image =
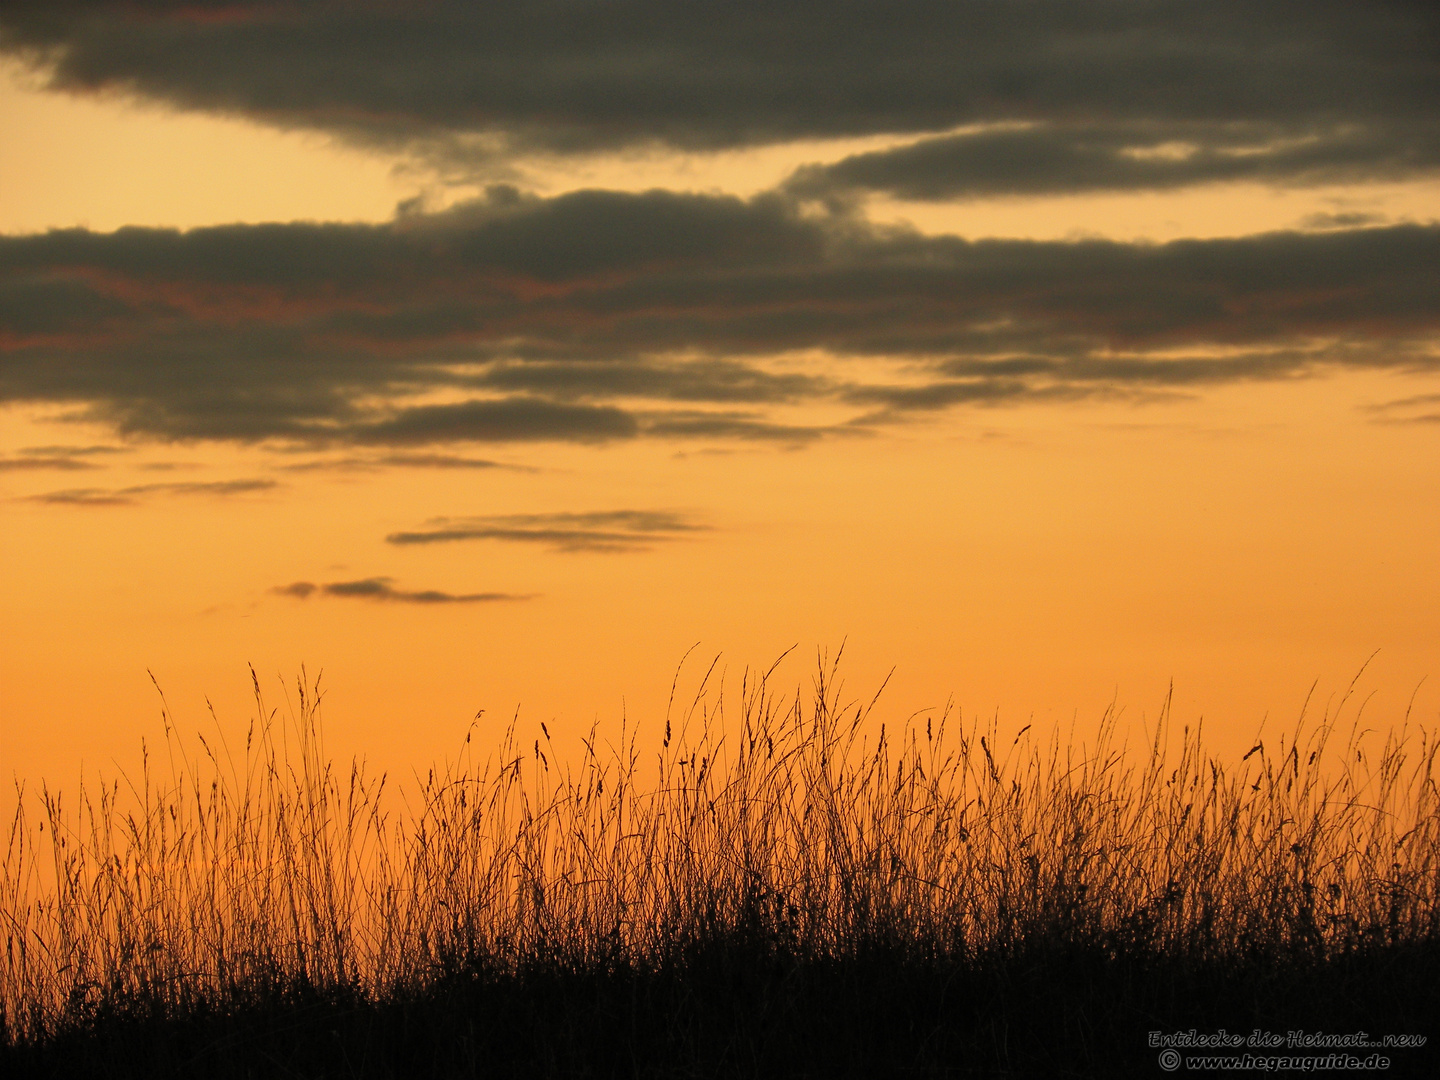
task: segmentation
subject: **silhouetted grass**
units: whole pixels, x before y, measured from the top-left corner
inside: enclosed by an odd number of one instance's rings
[[[923,717],[890,730],[838,696],[834,667],[821,663],[811,698],[776,698],[765,677],[744,681],[737,715],[701,691],[688,711],[668,718],[659,759],[640,759],[628,728],[612,746],[593,730],[578,754],[557,753],[548,736],[521,747],[513,725],[484,762],[473,726],[459,760],[428,775],[410,807],[357,766],[339,773],[322,753],[318,691],[300,682],[298,711],[287,721],[262,706],[240,755],[205,742],[189,756],[167,715],[169,770],[79,795],[73,808],[48,789],[22,796],[7,848],[0,904],[6,947],[0,994],[4,1064],[17,1075],[394,1076],[1113,1075],[1157,1072],[1149,1030],[1423,1033],[1440,1011],[1440,819],[1433,737],[1397,728],[1372,755],[1357,726],[1342,746],[1329,716],[1229,765],[1210,758],[1188,728],[1172,750],[1163,717],[1145,752],[1127,751],[1107,714],[1090,745],[1022,737],[998,747],[994,729]],[[1429,1050],[1398,1050],[1390,1074],[1420,1068]]]

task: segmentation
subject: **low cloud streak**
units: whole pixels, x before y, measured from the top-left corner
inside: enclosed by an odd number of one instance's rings
[[[204,495],[225,497],[273,490],[279,486],[276,481],[265,479],[242,479],[229,481],[153,483],[113,489],[93,488],[78,488],[53,491],[28,497],[29,501],[51,504],[95,507],[134,505],[149,495],[166,495],[179,496]]]
[[[619,552],[647,550],[656,543],[674,540],[710,528],[679,513],[668,511],[616,510],[612,511],[498,515],[485,517],[441,518],[431,520],[427,529],[392,533],[386,537],[388,543],[401,546],[481,540],[540,544],[562,552]]]
[[[1415,123],[1286,127],[1269,124],[1051,124],[949,135],[893,149],[853,155],[832,164],[803,167],[787,183],[787,189],[804,198],[829,198],[849,192],[881,193],[905,200],[938,201],[981,197],[1165,190],[1210,183],[1243,181],[1295,185],[1335,184],[1370,179],[1396,180],[1440,171],[1440,144],[1434,119]]]
[[[305,581],[298,581],[285,586],[278,586],[271,590],[275,594],[304,600],[314,596],[358,599],[426,605],[469,604],[532,599],[529,595],[494,592],[463,594],[454,594],[436,590],[407,591],[394,588],[389,577],[374,577],[351,581],[317,584]]]

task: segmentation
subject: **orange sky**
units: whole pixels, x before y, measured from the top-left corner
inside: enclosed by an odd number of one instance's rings
[[[98,282],[131,322],[78,325],[74,306],[40,327],[39,301],[0,311],[0,360],[25,387],[0,402],[1,730],[6,772],[67,782],[83,768],[133,767],[140,738],[159,735],[155,674],[182,726],[206,726],[206,697],[236,730],[250,717],[248,663],[274,702],[301,667],[325,672],[330,750],[402,768],[448,753],[478,709],[571,733],[629,717],[657,727],[679,659],[698,641],[687,678],[719,652],[733,677],[798,645],[780,677],[807,685],[816,649],[846,647],[848,687],[866,699],[894,667],[881,711],[897,718],[953,700],[966,713],[1091,726],[1113,699],[1132,720],[1153,719],[1172,681],[1178,721],[1203,719],[1217,748],[1242,749],[1261,722],[1291,726],[1313,683],[1321,710],[1374,654],[1358,688],[1371,724],[1440,720],[1440,374],[1433,307],[1347,309],[1357,291],[1312,284],[1305,269],[1252,304],[1240,283],[1229,312],[1256,325],[1307,311],[1303,336],[1241,339],[1224,330],[1141,329],[1145,312],[1113,316],[1107,352],[1078,363],[1220,362],[1247,350],[1311,349],[1317,360],[1190,380],[1123,383],[1086,373],[1031,385],[991,367],[984,396],[913,408],[901,391],[958,393],[973,371],[936,353],[833,345],[823,332],[789,330],[769,349],[751,343],[773,329],[763,292],[713,346],[634,345],[664,372],[820,388],[755,399],[666,395],[641,382],[607,395],[544,397],[587,423],[639,424],[629,435],[412,437],[401,424],[452,416],[492,372],[530,371],[531,359],[475,360],[463,350],[512,317],[499,309],[422,345],[456,366],[444,380],[399,391],[380,378],[316,424],[371,423],[353,435],[319,437],[158,425],[130,390],[32,389],[68,363],[98,387],[136,349],[180,348],[338,311],[324,341],[346,349],[366,320],[449,285],[350,284],[350,278],[254,285],[138,269],[100,246],[91,263],[38,263],[51,255],[0,255],[1,283]],[[0,244],[80,226],[99,244],[127,242],[119,227],[322,221],[387,228],[406,199],[419,237],[475,211],[483,229],[512,211],[482,194],[495,175],[457,172],[415,150],[105,92],[57,93],[12,59],[0,77]],[[1440,182],[1425,172],[1316,183],[1208,182],[1149,190],[993,194],[929,202],[877,194],[848,212],[894,253],[911,237],[1139,243],[1255,237],[1286,229],[1303,238],[1415,226],[1432,243]],[[522,153],[506,174],[540,215],[568,192],[702,192],[704,213],[758,214],[761,200],[802,165],[910,145],[913,132],[802,138],[712,151],[658,146]],[[544,348],[585,350],[645,332],[676,309],[663,261],[656,270],[587,270],[584,278],[455,278],[456,302],[493,287],[573,321],[576,333]],[[643,317],[573,301],[579,289],[639,289],[655,290]],[[1084,304],[1041,307],[1027,287],[1002,302],[1087,333]],[[861,341],[869,311],[863,292],[832,309]],[[167,338],[180,317],[203,321],[205,338]],[[815,208],[782,219],[804,245]],[[574,375],[552,352],[532,370]],[[1017,338],[1006,358],[1054,347]],[[549,391],[518,382],[527,405]],[[950,301],[915,310],[941,321]],[[740,376],[702,360],[749,364]],[[536,324],[517,307],[515,336]]]

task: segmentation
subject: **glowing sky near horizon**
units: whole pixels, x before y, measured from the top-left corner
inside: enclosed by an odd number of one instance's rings
[[[848,686],[866,700],[895,667],[881,707],[898,719],[952,699],[965,714],[1092,726],[1112,700],[1149,721],[1174,683],[1174,714],[1233,750],[1265,723],[1291,725],[1313,683],[1322,711],[1374,653],[1358,687],[1371,724],[1440,720],[1440,91],[1431,14],[1313,4],[1264,19],[1240,2],[1200,26],[1181,4],[1098,3],[1093,27],[1051,5],[907,4],[908,17],[877,26],[861,4],[676,9],[651,0],[596,4],[503,5],[481,44],[466,5],[296,7],[156,2],[0,13],[0,514],[0,730],[7,772],[29,779],[127,763],[158,724],[152,671],[183,726],[248,720],[249,663],[278,700],[281,679],[324,668],[331,750],[408,768],[450,751],[477,710],[572,733],[629,719],[659,726],[677,662],[698,641],[681,684],[720,652],[733,677],[798,645],[779,677],[806,684],[816,651],[846,647]]]

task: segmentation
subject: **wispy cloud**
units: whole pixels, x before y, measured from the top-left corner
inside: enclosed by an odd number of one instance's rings
[[[487,540],[539,544],[564,552],[617,552],[645,550],[659,542],[669,541],[708,530],[709,526],[680,513],[671,511],[616,510],[592,512],[569,512],[432,519],[423,530],[393,533],[386,537],[388,544],[411,545],[480,540]]]
[[[84,458],[131,453],[128,447],[101,444],[80,446],[65,444],[52,444],[50,445],[25,447],[18,452],[22,455],[67,457],[74,458]]]
[[[495,469],[531,472],[532,467],[452,454],[415,452],[417,453],[394,453],[369,456],[350,456],[312,459],[279,466],[282,470],[300,472],[333,471],[372,471],[388,468],[405,468],[447,470],[486,470]]]
[[[394,588],[389,577],[373,577],[353,581],[322,584],[300,581],[272,589],[272,593],[304,600],[314,596],[390,601],[426,605],[483,603],[532,599],[532,595],[495,592],[464,594],[454,594],[436,590],[407,591]]]
[[[830,436],[851,436],[859,433],[854,429],[839,425],[802,425],[778,423],[756,413],[721,410],[670,410],[663,413],[652,413],[646,419],[643,430],[650,436],[674,438],[728,439],[785,444],[798,446]]]
[[[32,501],[54,504],[97,507],[133,505],[146,496],[153,495],[187,496],[192,495],[228,496],[272,490],[278,486],[277,481],[262,479],[241,479],[225,481],[152,483],[112,489],[98,488],[77,488],[54,491],[27,497]]]
[[[1387,122],[1308,124],[1299,130],[1277,122],[1179,121],[1159,125],[1152,121],[1058,122],[1005,126],[926,139],[897,148],[852,155],[832,164],[805,166],[787,181],[787,189],[805,198],[832,198],[849,193],[881,193],[900,199],[938,201],[994,196],[1047,195],[1097,191],[1155,191],[1210,183],[1245,181],[1297,185],[1334,184],[1375,177],[1393,179],[1440,170],[1440,144],[1433,139],[1434,119],[1406,119]]]
[[[1361,211],[1337,211],[1310,214],[1299,221],[1300,228],[1319,230],[1360,228],[1378,226],[1388,224],[1389,220],[1385,215]]]
[[[99,468],[95,463],[79,458],[58,456],[38,456],[0,457],[0,471],[58,470],[63,471],[78,471]]]
[[[1367,408],[1376,422],[1388,424],[1440,424],[1440,392],[1412,396],[1372,405]]]
[[[0,457],[0,471],[30,471],[35,470],[80,471],[101,468],[92,458],[99,456],[125,452],[125,448],[102,445],[79,446],[63,445],[49,445],[22,448],[14,454]]]

